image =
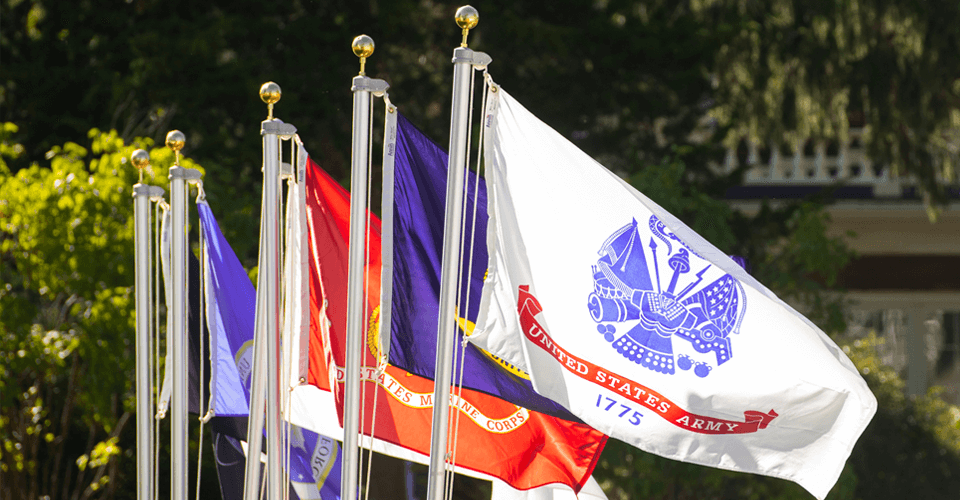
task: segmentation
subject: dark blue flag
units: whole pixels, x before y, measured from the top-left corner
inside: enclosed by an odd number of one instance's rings
[[[236,255],[224,237],[207,203],[197,203],[199,218],[205,234],[205,270],[206,314],[210,331],[215,332],[214,345],[204,351],[214,350],[216,371],[214,377],[215,412],[218,416],[213,418],[214,446],[222,495],[225,500],[239,499],[242,495],[245,461],[240,442],[246,439],[246,425],[249,408],[252,348],[256,302],[256,291]],[[340,498],[340,461],[339,444],[335,440],[291,424],[289,454],[291,490],[300,500],[331,500]],[[191,268],[191,278],[195,275]]]
[[[391,363],[412,373],[433,379],[435,375],[437,325],[439,316],[440,272],[442,255],[448,156],[444,150],[422,133],[401,115],[398,119],[395,176],[393,311],[390,354]],[[536,393],[525,373],[468,343],[465,347],[463,365],[463,387],[486,393],[535,411],[571,421],[580,421],[559,404]],[[464,260],[460,302],[458,340],[456,344],[459,352],[465,329],[470,332],[477,315],[487,263],[486,233],[487,221],[486,188],[482,178],[478,185],[476,174],[470,171],[467,182],[468,190],[463,230],[464,258],[469,258],[472,244],[472,264]]]

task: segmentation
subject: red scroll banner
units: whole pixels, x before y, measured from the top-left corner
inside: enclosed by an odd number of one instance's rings
[[[529,285],[519,285],[518,310],[522,329],[526,337],[536,345],[554,357],[565,369],[581,378],[609,390],[617,391],[622,396],[649,408],[668,421],[688,431],[705,434],[737,434],[752,433],[765,428],[778,415],[773,409],[766,413],[758,411],[744,411],[745,420],[740,422],[698,415],[684,410],[657,392],[641,384],[572,355],[554,342],[547,332],[536,320],[536,316],[543,311],[541,304],[529,291]]]

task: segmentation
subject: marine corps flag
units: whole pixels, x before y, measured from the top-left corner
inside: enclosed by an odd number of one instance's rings
[[[452,414],[459,414],[457,465],[459,471],[476,473],[487,478],[499,478],[517,489],[527,490],[553,483],[564,484],[577,491],[587,482],[607,438],[585,424],[554,418],[479,392],[464,389],[460,395],[453,391],[450,403]],[[342,414],[345,350],[349,217],[349,194],[315,163],[308,159],[306,193],[309,249],[310,297],[310,359],[309,382],[317,384],[330,382]],[[376,368],[382,358],[379,351],[380,241],[380,221],[371,215],[368,237],[366,335],[361,375],[363,384],[361,433],[374,436],[374,449],[405,458],[425,461],[430,449],[434,385],[432,381],[388,364],[381,373]],[[414,456],[396,454],[398,448],[414,452]],[[393,447],[377,447],[386,442]]]
[[[490,259],[475,335],[469,340],[528,373],[537,392],[559,402],[597,430],[664,457],[720,468],[768,475],[793,480],[822,500],[835,483],[854,444],[876,411],[876,400],[843,352],[818,328],[750,276],[730,258],[551,129],[501,90],[489,93],[484,126],[489,207],[488,248]]]

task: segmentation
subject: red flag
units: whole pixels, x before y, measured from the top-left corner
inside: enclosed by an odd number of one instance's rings
[[[529,489],[553,483],[564,483],[578,492],[590,475],[608,437],[588,426],[550,417],[475,391],[463,390],[460,396],[451,395],[451,410],[460,414],[457,442],[457,466],[501,479],[516,489]],[[307,212],[310,259],[311,326],[309,382],[336,395],[339,416],[342,423],[342,388],[345,357],[346,303],[349,221],[349,194],[315,163],[307,159]],[[389,365],[381,375],[376,374],[380,280],[380,220],[370,214],[366,309],[367,325],[362,374],[365,391],[362,433],[424,455],[429,454],[432,417],[433,382]],[[375,422],[372,409],[376,400]]]

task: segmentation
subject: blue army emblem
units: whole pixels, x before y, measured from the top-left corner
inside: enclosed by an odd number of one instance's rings
[[[651,216],[647,228],[642,228],[635,220],[614,232],[602,245],[597,263],[593,268],[594,289],[588,297],[588,311],[606,341],[623,356],[649,369],[666,374],[674,374],[677,368],[693,371],[698,377],[706,377],[713,368],[711,362],[721,365],[732,358],[731,334],[737,334],[746,308],[744,291],[741,283],[700,256],[674,234],[655,216]],[[687,341],[692,349],[674,345],[674,337]]]

